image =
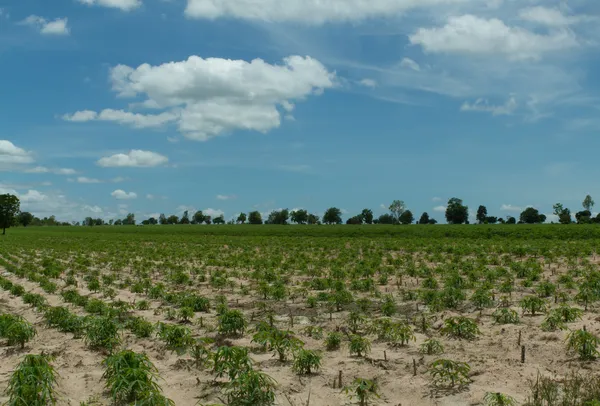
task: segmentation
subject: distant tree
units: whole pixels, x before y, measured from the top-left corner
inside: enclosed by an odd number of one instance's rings
[[[528,207],[521,213],[520,218],[520,222],[527,224],[537,224],[545,222],[547,216],[540,214],[538,210],[532,207]],[[510,222],[510,218],[507,224],[515,224]]]
[[[395,224],[401,223],[400,222],[400,218],[406,209],[406,206],[403,200],[394,200],[390,206],[389,205],[389,209],[391,213],[395,220]]]
[[[430,218],[429,223],[429,224],[434,225],[438,223],[436,219],[432,218]]]
[[[168,220],[165,215],[166,214],[160,214],[159,219],[159,224],[164,225],[168,224]]]
[[[307,210],[302,209],[298,209],[291,212],[290,215],[291,221],[297,224],[304,224],[308,223],[308,219],[309,215],[307,211]]]
[[[396,220],[393,215],[389,214],[384,214],[378,217],[378,224],[395,224]]]
[[[506,221],[506,224],[516,224],[517,222],[515,217],[509,216]]]
[[[451,198],[448,202],[445,214],[446,219],[449,224],[459,224],[468,223],[468,207],[464,205],[462,200],[458,198]]]
[[[183,214],[183,215],[180,220],[180,224],[190,224],[190,221],[189,214],[188,210],[185,210]]]
[[[575,216],[578,224],[588,224],[592,223],[592,215],[590,211],[588,210],[577,212]]]
[[[499,224],[504,224],[507,222],[502,218],[498,218],[497,221]]]
[[[483,224],[486,222],[487,214],[487,209],[485,206],[481,205],[480,205],[477,211],[477,213],[476,218],[479,224]]]
[[[213,223],[216,224],[225,224],[224,216],[222,213],[221,215],[214,218]]]
[[[195,223],[196,224],[200,224],[204,223],[205,219],[205,217],[202,211],[197,211],[193,216],[193,220]]]
[[[99,218],[98,218],[94,220],[94,225],[99,226],[103,226],[105,224],[103,219]]]
[[[95,225],[94,219],[91,217],[87,217],[83,220],[83,224],[84,226],[88,226],[90,227]]]
[[[421,216],[419,220],[418,224],[429,224],[430,218],[427,212],[424,212]]]
[[[559,222],[562,224],[569,224],[572,222],[571,213],[569,209],[564,207],[561,203],[556,203],[553,207],[553,213],[559,218]]]
[[[18,197],[14,195],[8,194],[2,194],[0,197],[0,226],[3,230],[3,235],[7,234],[6,233],[6,228],[10,228],[15,222],[20,211],[20,201]]]
[[[270,213],[266,222],[264,223],[269,224],[273,224],[284,225],[288,224],[289,214],[289,210],[287,209],[284,209],[280,210],[275,210]]]
[[[205,215],[204,218],[204,223],[208,225],[212,224],[212,217],[207,215]]]
[[[257,211],[253,211],[248,214],[248,220],[250,224],[257,225],[263,224],[261,213]]]
[[[342,224],[342,219],[341,217],[342,213],[340,209],[335,207],[330,207],[332,208],[327,209],[323,217],[323,222],[326,224]]]
[[[109,220],[109,225],[113,226],[112,225],[114,224],[114,220],[112,219]]]
[[[498,222],[498,218],[493,216],[489,216],[485,218],[485,223],[490,224],[496,224]]]
[[[18,216],[18,223],[24,227],[26,227],[32,223],[34,218],[34,216],[29,212],[21,212]]]
[[[152,217],[151,216],[148,220],[148,224],[150,225],[154,225],[158,224],[158,220],[156,218]]]
[[[320,224],[320,218],[318,215],[312,214],[308,214],[307,221],[307,222],[309,225],[313,225]]]
[[[136,224],[135,215],[132,213],[128,213],[128,214],[124,220],[123,219],[123,224],[126,225],[134,225]]]
[[[359,225],[363,224],[363,220],[362,215],[356,215],[358,216],[354,216],[348,219],[347,218],[346,224],[349,225]]]
[[[591,212],[593,207],[595,204],[594,200],[592,198],[590,195],[587,195],[584,200],[582,204],[583,208],[587,211]]]
[[[114,223],[115,226],[119,226],[123,225],[123,221],[121,219],[117,219]]]
[[[407,210],[403,212],[399,219],[400,223],[404,225],[408,225],[413,223],[414,221],[414,217],[413,213],[409,210]]]
[[[360,216],[361,216],[363,222],[367,224],[372,224],[374,216],[373,215],[373,211],[369,209],[363,209]]]
[[[170,215],[167,219],[167,224],[171,225],[180,223],[179,222],[179,219],[177,215]]]
[[[247,221],[247,217],[245,213],[240,213],[236,221],[238,223],[243,224]]]

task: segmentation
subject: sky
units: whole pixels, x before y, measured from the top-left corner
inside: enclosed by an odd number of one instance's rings
[[[423,211],[442,222],[447,199],[460,197],[475,216],[478,205],[486,205],[489,215],[505,217],[532,205],[548,215],[557,201],[578,212],[587,193],[600,199],[598,153],[600,146],[600,2],[589,0],[109,0],[0,0],[0,192],[19,195],[22,209],[41,217],[53,215],[64,221],[80,221],[87,217],[115,219],[134,212],[138,220],[153,216],[199,210],[228,219],[243,211],[303,208],[318,214],[333,206],[341,208],[346,218],[368,208],[381,215],[394,199],[402,199],[418,218]]]

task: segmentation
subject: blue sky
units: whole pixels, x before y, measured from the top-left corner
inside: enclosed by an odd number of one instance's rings
[[[600,4],[591,1],[511,0],[165,0],[5,0],[0,3],[0,192],[20,195],[23,210],[67,220],[80,220],[87,216],[117,219],[132,211],[138,217],[200,209],[229,218],[242,211],[303,207],[318,214],[335,205],[351,216],[367,206],[380,215],[393,199],[402,199],[417,216],[424,211],[442,221],[445,200],[459,196],[474,212],[479,204],[487,205],[490,215],[514,215],[530,204],[549,214],[557,201],[577,212],[586,193],[599,198],[597,154],[600,146]]]

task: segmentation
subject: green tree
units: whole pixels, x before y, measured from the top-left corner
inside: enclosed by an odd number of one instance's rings
[[[394,224],[395,222],[395,221],[394,217],[390,214],[382,214],[378,219],[378,223],[381,224]]]
[[[295,210],[290,213],[291,221],[297,224],[305,224],[308,222],[308,218],[309,214],[308,214],[307,210],[301,209],[297,209],[299,210]]]
[[[559,222],[562,224],[570,224],[571,222],[571,213],[569,209],[564,207],[561,203],[556,203],[558,204],[553,205],[553,213],[559,218]]]
[[[275,224],[284,225],[288,224],[289,214],[289,210],[287,209],[284,209],[280,210],[275,210],[270,213],[266,222],[264,223],[269,224]]]
[[[591,196],[588,194],[585,198],[582,204],[583,208],[587,211],[591,212],[593,207],[595,204],[595,203]]]
[[[18,216],[18,223],[23,226],[26,227],[32,223],[34,219],[34,216],[29,212],[21,212]]]
[[[342,223],[342,219],[341,217],[342,213],[340,209],[335,207],[330,207],[332,208],[327,209],[323,217],[323,222],[327,224],[340,224]]]
[[[542,223],[546,221],[546,215],[540,214],[538,210],[532,207],[527,207],[520,215],[520,221],[527,224],[537,224]],[[506,223],[515,224],[510,222],[510,218]]]
[[[389,209],[394,219],[396,224],[400,223],[400,218],[405,211],[406,210],[406,206],[403,200],[394,200],[390,206],[389,205]]]
[[[167,224],[173,225],[174,224],[178,224],[179,220],[178,216],[176,215],[172,215],[167,218]]]
[[[180,220],[180,224],[190,224],[190,221],[189,214],[188,210],[185,210]]]
[[[419,220],[418,224],[429,224],[430,218],[427,212],[424,212],[421,216]]]
[[[193,216],[193,223],[197,224],[201,224],[205,222],[205,220],[206,216],[204,215],[202,211],[197,211]]]
[[[257,225],[262,224],[263,224],[262,217],[259,211],[253,211],[248,214],[248,218],[249,224]]]
[[[224,215],[222,214],[213,219],[213,223],[216,224],[225,224]]]
[[[448,202],[445,214],[446,219],[449,224],[462,224],[468,222],[468,207],[464,205],[462,200],[458,198],[451,198]]]
[[[136,225],[135,214],[131,213],[128,213],[128,214],[124,220],[123,219],[123,224],[126,225]]]
[[[587,210],[585,210],[579,212],[575,214],[576,219],[578,224],[588,224],[592,223],[591,212]]]
[[[413,213],[409,210],[407,210],[403,212],[399,219],[399,222],[404,225],[408,225],[413,223],[414,222],[414,218]]]
[[[476,218],[479,224],[483,224],[486,223],[487,212],[487,208],[485,206],[481,205],[480,205],[477,211],[477,213]]]
[[[3,230],[3,235],[7,234],[6,233],[6,228],[10,228],[14,224],[17,217],[20,211],[20,201],[18,197],[14,195],[8,194],[4,194],[0,196],[0,226]]]
[[[161,213],[159,217],[159,224],[164,225],[168,224],[168,221],[165,215],[166,214]]]
[[[368,209],[363,209],[360,216],[361,216],[363,222],[367,224],[372,224],[373,222],[373,214],[372,210]]]
[[[506,221],[506,224],[516,224],[516,219],[515,217],[509,216]]]
[[[245,213],[241,212],[243,213],[240,213],[236,221],[238,223],[245,224],[246,220],[247,222],[247,217]]]
[[[308,224],[311,225],[320,224],[320,217],[317,215],[313,214],[309,214],[308,217]]]

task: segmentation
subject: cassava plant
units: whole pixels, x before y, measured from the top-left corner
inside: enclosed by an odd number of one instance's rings
[[[461,316],[451,317],[444,321],[444,325],[441,329],[442,334],[452,337],[460,339],[472,340],[481,334],[479,329],[475,321],[469,318]]]
[[[456,386],[456,385],[463,386],[467,385],[470,381],[469,377],[470,367],[467,363],[452,361],[454,360],[442,359],[438,359],[431,364],[429,368],[429,372],[433,379],[434,386],[452,388]]]
[[[44,406],[56,404],[56,393],[55,389],[57,374],[51,364],[52,357],[44,354],[39,355],[27,354],[11,375],[6,393],[9,398],[6,404],[8,406]]]
[[[358,398],[360,406],[367,406],[370,399],[380,397],[379,392],[379,387],[376,381],[362,378],[355,378],[353,382],[349,385],[344,387],[343,390],[350,398]]]

